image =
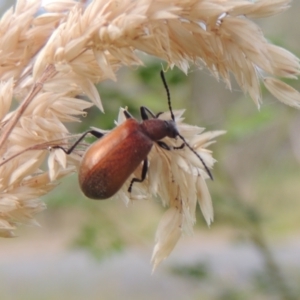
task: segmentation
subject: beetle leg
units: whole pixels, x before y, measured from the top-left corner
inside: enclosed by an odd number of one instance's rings
[[[127,119],[131,119],[134,117],[126,110],[123,111],[123,112],[126,118]]]
[[[167,150],[169,150],[170,152],[171,149],[167,144],[161,141],[156,141],[156,142],[158,145],[159,146],[164,149]]]
[[[128,191],[130,193],[131,193],[133,184],[135,182],[143,182],[145,180],[148,169],[148,159],[146,158],[143,163],[142,173],[141,175],[141,179],[135,178],[132,179],[129,186]]]
[[[165,143],[161,141],[156,141],[156,142],[158,145],[159,146],[164,149],[167,150],[176,150],[183,149],[185,145],[183,142],[180,146],[176,147],[171,147],[169,146]]]
[[[183,149],[185,145],[185,143],[182,143],[181,145],[177,147],[173,147],[174,151],[175,150]]]
[[[76,147],[86,136],[86,135],[91,134],[97,138],[101,138],[104,134],[99,132],[95,130],[90,130],[82,134],[79,138],[69,149],[65,149],[64,147],[57,145],[50,148],[55,149],[61,149],[67,154],[69,154],[73,152]]]
[[[90,130],[88,131],[86,132],[88,133],[84,133],[85,135],[89,133],[95,137],[99,139],[103,137],[105,133],[102,133],[98,131],[94,130]]]
[[[162,114],[164,113],[162,112],[160,112],[156,114],[155,118],[157,118]]]
[[[156,116],[146,107],[142,106],[140,107],[140,111],[142,119],[143,120],[148,120],[149,118],[147,114],[148,113],[153,117],[151,118],[156,118]]]

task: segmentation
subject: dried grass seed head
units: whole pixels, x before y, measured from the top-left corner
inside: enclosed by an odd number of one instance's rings
[[[146,199],[153,197],[157,197],[161,200],[163,205],[169,207],[162,219],[158,227],[156,237],[156,245],[154,249],[152,260],[154,270],[160,262],[170,254],[183,232],[187,233],[191,233],[195,222],[195,210],[198,203],[205,219],[209,226],[213,220],[213,211],[211,198],[205,181],[208,177],[207,173],[202,163],[188,147],[176,150],[175,149],[168,151],[155,144],[154,145],[148,156],[148,176],[142,183],[138,183],[133,186],[132,194],[128,194],[128,188],[133,177],[140,178],[142,167],[142,163],[134,172],[115,196],[129,204],[132,200]],[[174,111],[175,120],[180,133],[190,145],[203,159],[211,169],[215,161],[210,151],[205,148],[214,138],[224,133],[224,131],[208,132],[203,132],[204,129],[196,126],[192,126],[184,123],[182,117],[184,110],[179,111]],[[183,142],[179,139],[173,139],[167,137],[161,140],[171,147],[179,147]],[[122,109],[121,108],[117,124],[118,125],[126,120]],[[159,115],[159,119],[170,120],[170,111]]]
[[[34,68],[34,77],[37,78],[47,64],[55,64],[58,69],[63,65],[68,66],[68,70],[77,74],[84,74],[85,79],[93,82],[108,78],[115,79],[115,71],[122,65],[138,65],[143,64],[136,54],[136,49],[166,60],[170,66],[176,65],[186,73],[191,62],[206,66],[217,78],[222,78],[230,88],[230,73],[232,73],[244,92],[250,94],[258,107],[261,102],[261,96],[259,84],[264,77],[264,73],[274,76],[280,76],[294,78],[299,75],[299,59],[289,52],[277,46],[271,45],[265,38],[260,29],[250,18],[257,18],[268,17],[286,10],[291,2],[287,0],[272,1],[264,0],[254,2],[229,0],[225,1],[218,0],[188,1],[125,1],[92,1],[84,8],[80,5],[74,5],[67,17],[54,31],[52,37],[39,55]]]

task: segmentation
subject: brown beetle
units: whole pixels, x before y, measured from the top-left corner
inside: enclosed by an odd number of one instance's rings
[[[199,158],[210,178],[213,179],[212,174],[201,157],[186,141],[177,129],[174,115],[172,111],[169,90],[167,86],[163,71],[160,72],[167,93],[169,109],[171,114],[171,120],[163,120],[158,118],[161,113],[155,115],[147,108],[143,106],[140,109],[142,121],[138,122],[125,110],[126,121],[118,126],[110,132],[105,134],[92,130],[85,132],[74,144],[71,148],[67,150],[60,146],[52,147],[62,149],[66,154],[70,154],[85,136],[90,133],[100,139],[90,146],[85,153],[82,158],[79,169],[79,183],[83,192],[88,198],[97,199],[107,199],[117,193],[125,182],[141,163],[143,162],[141,178],[133,178],[129,186],[128,191],[130,193],[134,182],[142,182],[146,177],[148,166],[148,162],[147,157],[154,143],[156,143],[165,150],[171,150],[171,148],[160,140],[166,137],[175,138],[179,137],[184,143],[178,147],[172,147],[172,149],[182,149],[185,145]],[[152,116],[149,120],[148,114]]]

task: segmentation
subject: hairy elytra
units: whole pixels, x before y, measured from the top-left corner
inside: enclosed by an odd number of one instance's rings
[[[127,111],[123,111],[127,120],[108,133],[104,134],[94,130],[87,131],[67,150],[60,146],[52,147],[62,149],[65,153],[70,154],[85,136],[90,133],[100,139],[90,146],[85,153],[82,158],[79,169],[79,183],[82,191],[88,198],[95,199],[106,199],[111,197],[118,192],[124,183],[143,161],[143,165],[141,178],[133,178],[129,186],[128,191],[130,193],[134,182],[142,182],[146,177],[148,166],[148,162],[147,157],[154,143],[156,143],[165,150],[180,149],[186,145],[201,161],[210,178],[213,179],[211,173],[201,157],[191,147],[180,134],[177,129],[174,115],[172,111],[169,90],[164,75],[163,71],[161,71],[161,77],[167,92],[169,109],[171,114],[171,120],[162,120],[158,118],[160,114],[155,115],[147,108],[143,106],[140,109],[142,121],[138,123]],[[160,140],[166,137],[175,138],[179,137],[184,143],[178,148],[170,147]],[[153,118],[149,119],[148,114]]]

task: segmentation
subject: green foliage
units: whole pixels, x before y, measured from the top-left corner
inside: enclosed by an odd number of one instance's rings
[[[48,209],[56,209],[66,207],[72,207],[83,204],[82,199],[82,197],[78,197],[78,195],[81,195],[80,188],[79,189],[77,174],[75,174],[71,176],[63,179],[60,184],[61,188],[54,189],[50,194],[45,197],[47,203]]]
[[[159,81],[161,81],[159,74],[160,72],[164,67],[159,61],[155,61],[150,65],[146,67],[148,68],[139,68],[136,73],[137,76],[140,83],[142,83],[150,88],[153,88],[155,91],[159,85]],[[174,69],[167,72],[168,80],[168,85],[173,86],[178,84],[182,84],[187,82],[187,76],[181,71],[177,68],[174,68]]]
[[[226,122],[226,128],[227,132],[226,137],[228,140],[228,142],[239,141],[246,138],[251,135],[254,135],[261,130],[275,121],[278,116],[278,111],[273,107],[263,108],[259,111],[252,109],[248,111],[243,107],[245,103],[233,106],[230,110],[227,111]]]
[[[253,297],[246,292],[245,291],[241,291],[237,288],[238,289],[232,288],[224,288],[224,290],[220,291],[219,290],[219,294],[216,298],[216,300],[242,300],[253,299]]]
[[[82,248],[87,250],[97,259],[101,259],[106,256],[123,250],[125,246],[124,241],[119,235],[118,237],[118,232],[113,233],[113,232],[109,230],[108,226],[100,227],[99,222],[93,223],[89,222],[84,225],[83,226],[78,236],[73,243],[73,247],[78,248]]]
[[[170,270],[174,274],[188,278],[191,278],[199,280],[207,279],[209,276],[210,271],[209,270],[209,266],[207,263],[203,262],[197,262],[199,263],[194,263],[191,265],[184,264],[180,265],[176,265],[172,266]]]

